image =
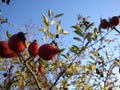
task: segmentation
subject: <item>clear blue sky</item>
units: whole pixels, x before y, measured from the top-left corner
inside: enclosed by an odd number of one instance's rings
[[[39,26],[41,25],[42,17],[42,13],[46,13],[46,15],[49,8],[53,10],[56,14],[59,13],[64,13],[64,17],[63,15],[60,19],[62,20],[62,27],[66,30],[70,32],[70,35],[63,40],[63,43],[65,40],[69,40],[65,43],[68,43],[70,40],[71,42],[73,41],[69,39],[72,38],[71,35],[73,36],[75,34],[72,34],[73,30],[70,26],[75,25],[77,22],[77,15],[79,14],[85,17],[87,16],[91,16],[90,19],[90,21],[95,22],[95,25],[98,26],[100,18],[101,17],[106,18],[111,17],[115,15],[120,15],[120,0],[11,0],[10,6],[5,4],[0,5],[0,9],[2,10],[2,14],[1,16],[5,18],[8,18],[9,21],[13,23],[22,27],[26,24],[29,19],[32,19],[33,23],[34,23]],[[17,33],[19,30],[8,25],[2,25],[2,30],[7,30],[11,32],[12,33]],[[40,36],[39,35],[37,36],[38,40],[40,40]],[[6,32],[2,31],[0,31],[1,32],[3,32],[2,34]],[[37,31],[36,29],[35,31]],[[1,36],[1,33],[0,34]]]
[[[66,30],[68,30],[71,34],[72,36],[73,29],[70,28],[70,26],[75,25],[77,22],[77,15],[79,14],[85,17],[87,16],[91,16],[90,20],[93,22],[95,22],[95,25],[98,26],[100,18],[101,17],[106,18],[111,17],[115,15],[119,15],[120,13],[120,1],[118,0],[48,0],[42,1],[44,0],[11,0],[11,1],[10,5],[5,5],[5,4],[0,5],[0,7],[2,10],[2,17],[8,18],[9,21],[15,24],[20,26],[24,26],[30,18],[33,22],[34,23],[39,26],[41,25],[42,17],[42,13],[46,13],[46,15],[49,8],[53,10],[56,14],[59,13],[65,13],[63,14],[65,15],[60,18],[62,21],[62,27]],[[8,25],[8,29],[5,25],[5,30],[14,31],[13,33],[18,32],[18,30],[9,26]]]

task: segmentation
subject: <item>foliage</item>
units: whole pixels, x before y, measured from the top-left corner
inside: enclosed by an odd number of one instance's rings
[[[43,89],[44,90],[66,90],[69,88],[75,88],[75,90],[112,90],[110,89],[115,88],[120,85],[115,83],[119,82],[119,76],[118,75],[120,71],[119,64],[120,66],[120,61],[119,59],[120,53],[115,55],[116,52],[119,52],[119,29],[118,31],[117,27],[111,26],[106,30],[99,27],[95,27],[93,22],[88,21],[88,17],[86,18],[79,16],[78,19],[79,22],[75,25],[70,27],[75,31],[73,31],[76,35],[77,36],[73,36],[73,42],[78,42],[77,44],[75,43],[71,45],[73,46],[69,46],[69,49],[65,49],[65,47],[62,47],[61,44],[62,40],[60,43],[57,39],[60,39],[61,35],[65,35],[70,33],[69,32],[63,29],[62,26],[62,21],[57,19],[64,15],[62,14],[64,13],[57,14],[55,15],[53,11],[50,9],[48,11],[48,15],[44,14],[42,14],[43,22],[43,27],[39,27],[39,32],[44,34],[44,36],[41,36],[41,41],[42,39],[44,43],[48,43],[48,41],[52,41],[50,42],[62,51],[53,59],[54,60],[48,61],[43,60],[39,57],[31,57],[28,52],[27,49],[23,52],[17,57],[13,58],[0,58],[0,71],[3,79],[1,82],[0,88],[8,90],[16,88],[18,89],[39,90]],[[41,63],[44,67],[44,70],[41,74],[38,70],[38,68]],[[6,34],[8,38],[11,36],[10,32],[8,31],[7,30]],[[111,33],[115,33],[114,37],[110,37]],[[0,17],[1,22],[2,22],[6,21],[4,19]],[[56,31],[52,32],[51,28],[54,28],[54,26]],[[116,42],[118,45],[114,45]],[[27,48],[30,45],[28,44]],[[8,22],[4,22],[9,24]],[[116,30],[117,32],[118,34],[116,34]]]

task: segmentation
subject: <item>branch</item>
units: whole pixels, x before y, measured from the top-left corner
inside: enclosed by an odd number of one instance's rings
[[[28,70],[29,70],[33,77],[36,83],[39,90],[43,90],[40,88],[39,82],[36,76],[36,75],[32,70],[27,63],[28,60],[32,58],[30,57],[29,57],[25,60],[21,54],[19,54],[19,57],[20,61],[24,61],[25,62],[21,64],[25,65]]]
[[[63,70],[64,71],[60,73],[60,74],[55,81],[48,90],[52,90],[53,86],[56,85],[57,82],[60,78],[67,70],[74,62],[78,56],[80,56],[83,50],[84,52],[85,48],[84,46],[82,49],[81,47],[81,51],[80,49],[79,54],[77,54],[70,64]]]

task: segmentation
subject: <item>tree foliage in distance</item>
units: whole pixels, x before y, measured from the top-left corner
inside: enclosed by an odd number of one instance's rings
[[[120,34],[118,29],[120,25],[116,26],[112,26],[110,23],[110,18],[108,22],[110,24],[109,25],[106,29],[102,29],[99,25],[99,27],[95,27],[94,23],[89,21],[89,18],[87,17],[78,16],[78,23],[70,27],[74,29],[73,33],[77,34],[73,37],[73,41],[74,43],[66,49],[66,47],[62,47],[61,45],[62,41],[59,40],[62,35],[69,35],[70,33],[62,28],[62,21],[57,19],[64,15],[63,13],[58,14],[54,14],[54,12],[50,9],[49,9],[47,14],[42,14],[43,22],[42,21],[43,27],[39,27],[39,32],[44,34],[39,38],[45,43],[49,43],[56,46],[56,47],[60,49],[60,53],[52,60],[48,61],[42,59],[38,56],[33,58],[29,54],[27,49],[23,52],[17,57],[13,58],[0,58],[0,70],[2,77],[0,87],[1,89],[8,90],[18,88],[16,89],[40,90],[67,90],[71,88],[75,89],[76,90],[111,90],[117,87],[119,87],[119,81],[120,63],[119,56],[120,58],[119,36]],[[40,73],[38,69],[39,65],[43,65],[44,69],[45,70],[41,72]],[[2,24],[6,23],[10,24],[4,20],[4,18],[0,17],[0,21]],[[8,31],[7,30],[6,34],[8,38],[11,36],[10,32]],[[31,42],[32,41],[28,41],[28,47]]]

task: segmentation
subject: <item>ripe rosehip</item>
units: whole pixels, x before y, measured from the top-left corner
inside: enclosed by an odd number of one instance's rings
[[[38,54],[40,57],[41,58],[44,60],[52,60],[56,55],[59,51],[57,48],[50,44],[45,44],[41,46],[38,51]]]
[[[107,29],[109,27],[109,23],[106,19],[102,19],[100,23],[100,27],[103,29]]]
[[[113,26],[117,26],[119,23],[119,17],[115,16],[110,19],[110,24]]]
[[[1,49],[0,53],[0,57],[3,58],[9,58],[17,56],[17,54],[10,49],[8,45],[8,41],[0,41],[0,51]]]
[[[23,52],[25,50],[26,46],[26,41],[25,34],[23,32],[19,32],[19,33],[13,35],[9,38],[8,42],[9,48],[13,51],[17,53]]]
[[[43,65],[40,64],[38,68],[38,70],[41,74],[42,73],[44,72],[44,68]]]
[[[30,55],[30,56],[34,57],[38,55],[38,50],[40,46],[38,42],[36,41],[38,40],[35,40],[31,43],[30,44],[28,47],[28,51]]]

